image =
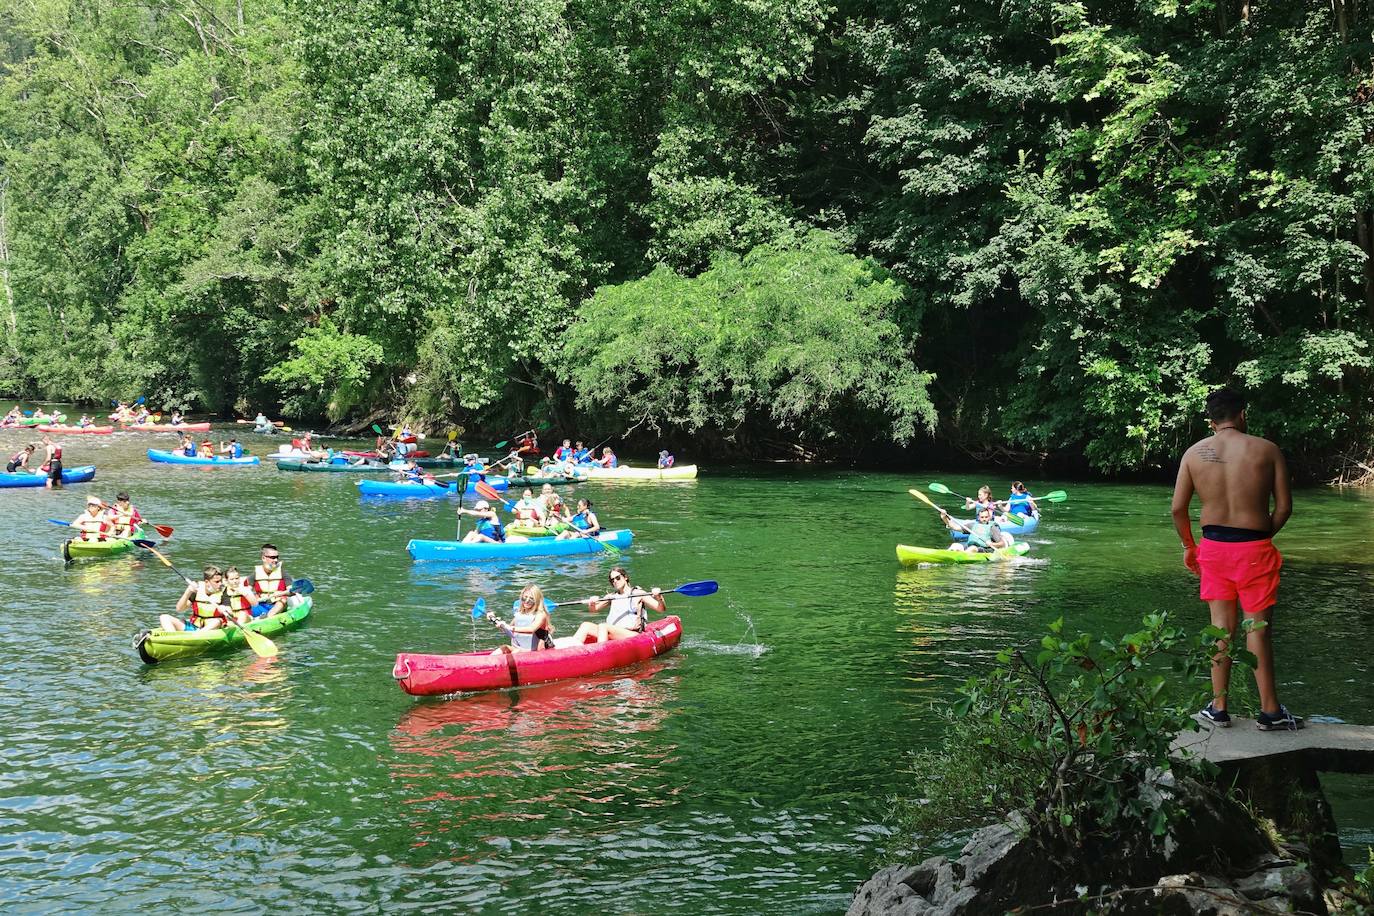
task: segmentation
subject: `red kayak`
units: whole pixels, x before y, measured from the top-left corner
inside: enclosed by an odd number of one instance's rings
[[[202,423],[184,423],[175,425],[169,424],[135,424],[123,426],[124,430],[151,432],[205,432],[210,430],[210,422]]]
[[[86,434],[105,435],[112,434],[115,429],[111,426],[90,426],[84,427],[64,425],[39,425],[35,428],[40,432],[64,434]]]
[[[644,661],[672,650],[682,638],[681,618],[669,616],[650,623],[645,632],[630,639],[571,646],[564,648],[493,655],[488,651],[448,655],[398,653],[392,674],[406,693],[419,696],[499,689],[590,675]]]

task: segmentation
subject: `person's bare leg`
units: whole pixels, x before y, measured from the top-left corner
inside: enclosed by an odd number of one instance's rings
[[[1257,624],[1262,622],[1269,625],[1249,631],[1247,638],[1247,649],[1255,655],[1257,661],[1255,676],[1262,711],[1275,714],[1281,709],[1277,694],[1273,660],[1272,633],[1272,607],[1255,614],[1247,614],[1246,618],[1253,621]]]
[[[1219,640],[1217,644],[1217,654],[1213,658],[1211,673],[1213,698],[1212,703],[1213,709],[1224,712],[1227,708],[1227,696],[1231,671],[1231,661],[1227,654],[1228,640]],[[1208,601],[1212,625],[1227,632],[1233,640],[1236,631],[1238,607],[1236,599]]]

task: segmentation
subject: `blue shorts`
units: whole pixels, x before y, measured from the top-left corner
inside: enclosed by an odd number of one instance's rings
[[[254,618],[260,618],[266,616],[273,606],[270,602],[261,604],[254,605],[251,610],[251,616]]]

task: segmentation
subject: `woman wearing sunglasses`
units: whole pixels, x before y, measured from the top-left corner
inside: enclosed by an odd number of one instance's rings
[[[493,655],[511,652],[531,651],[547,647],[552,648],[552,638],[553,626],[546,608],[542,591],[536,584],[524,587],[512,611],[512,617],[509,623],[502,621],[493,614],[487,613],[487,620],[510,635],[510,646],[501,646],[493,651]]]
[[[643,633],[647,625],[647,611],[662,615],[666,610],[666,602],[660,589],[656,587],[646,591],[635,587],[629,582],[627,570],[617,565],[610,571],[609,581],[613,591],[605,596],[587,598],[589,611],[595,613],[609,609],[605,622],[598,624],[589,621],[581,624],[572,641],[573,645],[589,642],[605,642],[618,639],[628,639]]]

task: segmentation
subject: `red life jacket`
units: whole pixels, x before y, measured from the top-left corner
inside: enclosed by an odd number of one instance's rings
[[[210,593],[205,591],[205,584],[202,582],[198,584],[190,603],[192,624],[198,627],[202,626],[201,621],[207,621],[218,616],[223,616],[227,609],[226,600],[227,596],[223,588],[218,592]]]

